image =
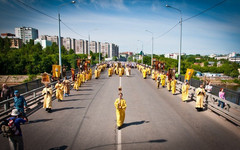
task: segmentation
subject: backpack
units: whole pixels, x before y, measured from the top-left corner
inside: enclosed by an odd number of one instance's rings
[[[5,121],[1,123],[1,130],[4,138],[5,136],[6,138],[19,135],[20,132],[19,131],[16,126],[14,122],[15,122],[15,118],[11,120],[5,120]]]

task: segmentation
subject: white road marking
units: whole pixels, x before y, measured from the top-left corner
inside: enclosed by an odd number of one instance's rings
[[[121,150],[122,149],[121,144],[121,130],[117,130],[119,131],[116,133],[118,133],[117,144],[117,150]]]

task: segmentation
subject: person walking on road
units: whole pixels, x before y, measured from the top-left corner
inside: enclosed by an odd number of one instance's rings
[[[64,89],[63,87],[64,91],[64,96],[69,96],[70,92],[70,81],[66,79],[68,78],[66,77],[65,76],[63,83],[63,85]]]
[[[27,109],[27,104],[25,99],[22,95],[21,97],[18,90],[15,90],[14,93],[15,97],[14,98],[14,106],[19,112],[20,113],[21,113],[26,120],[28,120],[26,115],[24,111],[24,109]]]
[[[44,95],[44,99],[43,108],[46,108],[46,111],[49,113],[51,113],[52,109],[52,96],[53,92],[51,86],[50,88],[49,84],[45,84],[45,87],[42,91],[42,95]]]
[[[175,77],[173,77],[171,82],[171,86],[172,94],[174,95],[176,92],[176,87],[177,79],[176,81]]]
[[[196,95],[197,97],[196,102],[196,106],[195,106],[198,111],[204,110],[203,109],[203,104],[204,98],[206,94],[202,84],[201,84],[199,88],[196,89]]]
[[[9,128],[11,132],[12,133],[7,133],[6,137],[8,137],[9,141],[10,150],[22,150],[24,149],[24,145],[22,136],[22,132],[20,126],[20,125],[25,123],[26,122],[27,122],[26,118],[24,119],[21,118],[21,114],[17,109],[13,109],[11,113],[11,117],[7,119],[7,123],[5,125],[5,130],[9,130],[6,128]],[[2,127],[3,129],[3,126]]]
[[[184,103],[187,99],[188,101],[188,92],[189,86],[188,82],[185,82],[182,86],[182,100]]]
[[[125,118],[125,112],[127,105],[126,106],[126,102],[123,98],[122,99],[123,95],[121,92],[117,95],[119,95],[119,98],[117,98],[114,104],[116,109],[117,126],[118,130],[120,130],[124,122]]]
[[[221,88],[219,92],[219,96],[221,99],[225,99],[225,93],[223,88]],[[224,108],[225,104],[223,101],[219,100],[218,101],[218,106],[222,105],[221,106],[221,108]]]
[[[60,80],[57,81],[59,82],[55,85],[56,91],[56,98],[58,101],[59,103],[62,99],[63,101],[63,85],[62,85]]]

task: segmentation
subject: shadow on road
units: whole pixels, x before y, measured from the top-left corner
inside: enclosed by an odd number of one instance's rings
[[[163,139],[158,139],[154,140],[144,141],[137,142],[133,142],[119,143],[122,145],[139,144],[154,143],[160,143],[167,142],[167,140]],[[119,144],[115,143],[114,143],[112,144],[101,145],[97,146],[88,148],[85,150],[96,149],[97,149],[110,146],[115,146]]]
[[[39,119],[37,120],[33,120],[29,121],[29,124],[42,122],[46,122],[54,119]]]
[[[52,112],[62,111],[63,110],[73,109],[77,109],[86,108],[84,107],[67,107],[63,108],[53,109]]]
[[[129,126],[136,125],[140,125],[145,123],[149,123],[149,121],[142,120],[142,121],[131,122],[129,123],[124,123],[121,128],[125,128]]]
[[[63,146],[51,148],[48,150],[64,150],[68,148],[68,146],[64,145]]]
[[[87,100],[85,99],[71,99],[69,100],[61,100],[61,102],[65,102],[76,101]]]

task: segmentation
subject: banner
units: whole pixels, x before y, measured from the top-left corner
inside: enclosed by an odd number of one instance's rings
[[[185,76],[185,81],[189,82],[189,81],[191,78],[193,74],[194,70],[192,69],[187,69]]]
[[[54,79],[55,77],[59,78],[60,77],[61,69],[60,65],[52,65],[52,71]]]

